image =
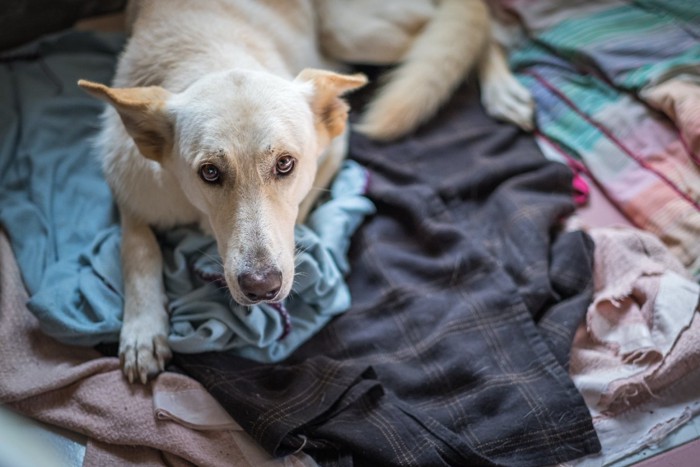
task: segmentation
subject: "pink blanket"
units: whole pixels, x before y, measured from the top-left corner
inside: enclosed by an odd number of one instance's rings
[[[575,336],[571,353],[570,374],[589,407],[602,447],[598,461],[611,462],[654,443],[685,422],[700,409],[696,388],[700,378],[700,320],[697,310],[700,286],[689,278],[683,266],[654,235],[634,228],[597,228],[589,231],[596,244],[595,255],[594,300]]]
[[[0,232],[0,403],[28,417],[82,434],[88,437],[84,465],[172,465],[239,466],[314,465],[313,460],[301,453],[277,460],[273,459],[253,442],[194,379],[178,374],[164,372],[150,385],[130,385],[120,372],[118,359],[103,357],[94,350],[60,344],[40,332],[36,319],[25,307],[27,296],[14,258],[4,233]]]

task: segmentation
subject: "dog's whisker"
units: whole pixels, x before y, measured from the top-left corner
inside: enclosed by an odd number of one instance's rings
[[[294,279],[298,278],[299,277],[307,277],[308,274],[304,271],[296,271],[294,275]]]
[[[242,305],[238,304],[229,294],[229,300],[228,307],[231,312]]]
[[[298,257],[295,257],[294,265],[295,269],[295,270],[300,267],[303,263],[303,259]]]
[[[305,253],[309,250],[310,246],[298,246],[298,244],[295,248],[295,256],[297,256],[301,255]]]
[[[288,297],[290,299],[296,298],[301,296],[298,292],[293,289],[292,289],[289,294]]]
[[[299,266],[301,263],[303,259],[302,256],[305,252],[306,251],[295,252],[294,263],[295,261],[295,266]]]
[[[217,255],[216,256],[208,253],[204,250],[199,249],[201,250],[196,251],[206,258],[211,260],[216,264],[223,267],[223,263],[221,258]]]

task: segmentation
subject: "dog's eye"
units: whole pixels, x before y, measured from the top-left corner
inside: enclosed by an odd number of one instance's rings
[[[292,156],[288,155],[284,155],[278,159],[276,164],[275,171],[276,174],[282,176],[288,175],[294,168],[295,164],[295,160]]]
[[[200,175],[202,179],[206,182],[211,183],[215,183],[219,181],[220,176],[220,172],[218,168],[213,164],[209,163],[206,163],[201,166],[200,171]]]

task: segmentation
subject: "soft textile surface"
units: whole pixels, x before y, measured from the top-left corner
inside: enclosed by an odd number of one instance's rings
[[[154,398],[176,398],[180,400],[206,400],[208,395],[199,383],[181,374],[167,373],[160,375],[152,386],[130,385],[123,376],[117,358],[102,357],[94,350],[59,343],[41,332],[37,320],[26,307],[27,295],[6,236],[0,231],[0,404],[34,419],[88,436],[84,465],[199,465],[228,467],[232,465],[251,466],[271,465],[312,465],[307,456],[298,456],[274,461],[264,452],[239,428],[211,431],[197,431],[171,421],[159,421],[154,412]]]
[[[351,138],[351,157],[370,168],[370,195],[378,211],[353,237],[349,283],[353,298],[353,308],[337,318],[280,365],[264,365],[215,353],[176,356],[176,363],[204,384],[231,414],[264,447],[277,455],[302,449],[323,464],[394,465],[550,465],[598,451],[599,447],[586,406],[567,375],[566,364],[573,334],[592,296],[592,244],[587,236],[579,232],[557,234],[560,221],[573,210],[570,170],[562,164],[546,161],[528,136],[484,116],[474,88],[463,88],[438,119],[413,138],[392,145],[376,145],[356,135]]]
[[[109,192],[90,142],[98,130],[101,103],[82,92],[75,84],[79,77],[109,83],[122,36],[98,37],[88,33],[71,32],[40,41],[10,54],[0,69],[0,221],[8,231],[31,297],[30,309],[38,316],[43,330],[60,341],[87,346],[118,341],[123,305],[120,259],[120,231]],[[348,271],[345,258],[351,233],[374,206],[362,195],[366,185],[366,174],[359,166],[347,163],[332,188],[330,199],[313,212],[307,225],[296,227],[298,277],[284,311],[267,304],[245,308],[236,305],[219,283],[204,278],[217,277],[221,273],[214,240],[185,227],[159,235],[165,261],[165,284],[173,326],[169,340],[173,349],[182,352],[227,350],[259,361],[280,361],[334,316],[348,309],[351,299],[343,278]]]
[[[659,236],[692,274],[700,274],[700,174],[699,166],[700,132],[697,117],[700,90],[700,3],[692,0],[655,0],[572,2],[561,0],[502,0],[521,16],[530,38],[510,58],[521,80],[532,92],[537,105],[538,142],[546,153],[581,161],[590,175],[634,224]]]
[[[177,354],[178,362],[207,387],[238,423],[270,452],[278,456],[301,449],[323,462],[426,465],[504,463],[510,465],[554,464],[599,450],[589,413],[565,370],[573,334],[591,298],[591,240],[581,232],[559,233],[560,222],[573,210],[570,169],[545,159],[529,138],[514,127],[489,120],[480,109],[474,88],[464,88],[440,117],[418,137],[385,147],[354,136],[351,156],[371,170],[371,195],[379,211],[354,239],[349,281],[354,303],[349,315],[340,315],[283,364],[264,364],[222,353]],[[45,286],[95,293],[92,303],[85,294],[55,294],[66,313],[79,307],[95,322],[115,324],[104,320],[118,296],[101,274],[94,247],[117,249],[109,194],[103,183],[88,182],[99,170],[87,146],[77,146],[96,131],[98,104],[70,86],[79,76],[107,82],[118,43],[72,34],[42,42],[40,60],[15,61],[1,70],[7,85],[0,88],[14,105],[1,107],[4,135],[1,155],[10,150],[17,158],[0,157],[3,178],[0,217],[8,227],[27,285],[34,294]],[[26,413],[50,421],[80,414],[83,407],[101,407],[74,386],[55,411],[45,402],[21,408]],[[94,365],[109,365],[109,377],[99,374],[101,385],[127,391],[113,359],[87,362],[90,375]],[[92,202],[81,205],[62,195],[87,194]],[[129,454],[147,461],[153,453],[139,448]],[[67,427],[85,432],[83,423],[66,422]],[[119,428],[139,440],[138,428]],[[150,422],[134,418],[137,427],[151,427]],[[142,418],[152,413],[133,403]],[[49,300],[47,311],[59,311]]]
[[[687,390],[696,386],[700,364],[700,319],[697,312],[700,286],[690,279],[680,263],[656,237],[646,232],[630,228],[600,228],[589,231],[595,243],[595,295],[585,320],[577,331],[572,350],[570,372],[591,411],[603,448],[601,455],[585,460],[592,465],[604,461],[609,462],[654,443],[686,421],[700,406],[696,391]]]

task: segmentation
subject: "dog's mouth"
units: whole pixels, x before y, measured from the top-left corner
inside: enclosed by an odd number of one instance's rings
[[[243,306],[252,306],[265,303],[273,305],[280,303],[282,299],[275,297],[268,299],[251,299],[240,297],[234,300],[239,304]],[[230,293],[230,287],[229,290]]]
[[[244,300],[245,303],[241,303],[237,301],[240,305],[247,306],[252,306],[262,304],[264,303],[268,305],[278,313],[282,322],[282,330],[280,335],[277,340],[282,340],[290,333],[292,328],[291,317],[285,306],[284,302],[280,300],[272,299],[270,300],[257,300],[259,301]]]
[[[262,300],[255,302],[244,300],[249,303],[241,303],[236,300],[241,306],[251,306],[262,303],[268,303],[279,315],[282,321],[283,327],[282,332],[278,340],[283,340],[292,330],[291,317],[286,308],[283,302],[275,297],[276,298],[268,301]],[[195,270],[202,280],[215,283],[221,288],[225,289],[232,295],[224,275],[220,273],[215,273],[205,272],[201,270]]]

